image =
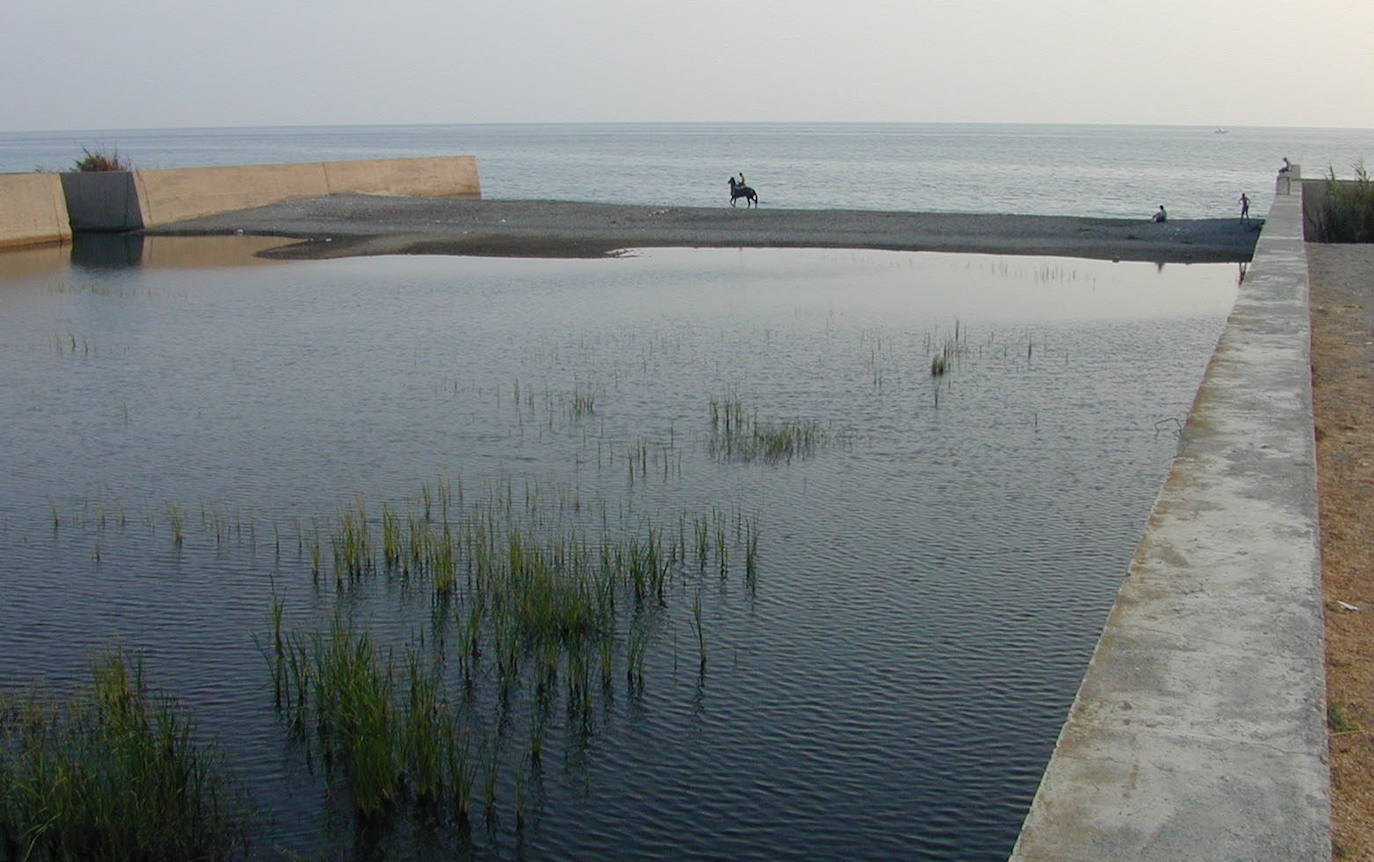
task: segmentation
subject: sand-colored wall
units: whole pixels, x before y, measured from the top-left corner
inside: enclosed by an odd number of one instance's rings
[[[211,214],[255,207],[291,198],[320,196],[329,194],[323,163],[298,163],[152,170],[134,172],[133,177],[141,212],[142,226],[149,227]]]
[[[443,198],[481,198],[475,156],[436,157],[205,167],[62,175],[72,226],[78,230],[124,231],[156,226],[219,213],[262,206],[286,199],[341,194],[364,194]]]
[[[71,237],[66,201],[59,174],[35,173],[31,174],[0,174],[0,247],[14,247],[68,241]]]
[[[398,159],[341,161],[323,163],[329,194],[344,194],[349,193],[438,198],[480,198],[480,185],[475,158],[470,156]]]

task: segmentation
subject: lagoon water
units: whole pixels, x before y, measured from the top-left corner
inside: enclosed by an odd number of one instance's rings
[[[251,829],[255,855],[517,858],[999,859],[1009,851],[1178,440],[1179,429],[1236,293],[1237,268],[920,253],[774,250],[647,250],[619,259],[564,261],[426,257],[271,263],[245,257],[256,241],[150,239],[140,248],[41,250],[0,255],[0,344],[6,363],[0,423],[0,682],[72,689],[94,650],[113,641],[142,652],[150,680],[194,710],[201,734],[218,742],[261,813]],[[520,755],[528,706],[503,707],[479,684],[468,713],[503,748],[493,780],[494,818],[475,817],[471,833],[404,820],[381,832],[354,830],[339,792],[274,710],[271,673],[257,642],[268,635],[271,596],[282,597],[290,630],[318,631],[339,611],[392,647],[437,650],[447,624],[424,589],[383,572],[343,587],[312,572],[310,546],[350,505],[418,512],[424,489],[455,488],[454,509],[503,501],[517,512],[555,509],[614,534],[653,523],[670,533],[694,512],[759,534],[757,576],[745,577],[739,546],[725,569],[676,564],[664,605],[653,610],[644,686],[597,688],[588,714],[553,712],[540,766]],[[731,398],[763,422],[812,421],[824,432],[819,446],[790,458],[721,457],[711,438],[710,405]],[[692,614],[701,602],[710,659],[699,669]],[[931,359],[954,343],[946,375],[932,378]],[[173,541],[170,512],[184,516],[184,542]],[[450,667],[444,696],[465,700]]]

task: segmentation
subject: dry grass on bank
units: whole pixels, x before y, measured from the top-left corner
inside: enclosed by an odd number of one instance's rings
[[[1333,801],[1333,858],[1340,860],[1374,860],[1374,396],[1374,336],[1370,323],[1374,318],[1374,246],[1352,247],[1308,245],[1311,288],[1313,385],[1327,645],[1327,688]]]

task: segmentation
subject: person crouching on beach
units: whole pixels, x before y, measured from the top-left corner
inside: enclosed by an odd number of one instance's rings
[[[1167,213],[1164,206],[1160,204],[1159,210],[1153,215],[1152,220],[1157,223],[1162,223],[1167,221]]]

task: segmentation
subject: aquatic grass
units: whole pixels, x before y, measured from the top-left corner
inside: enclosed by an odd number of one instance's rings
[[[184,513],[178,504],[172,501],[166,501],[165,508],[174,543],[179,548],[184,542],[184,525],[185,518]]]
[[[371,549],[370,532],[363,503],[359,500],[353,507],[346,507],[338,517],[338,528],[332,539],[335,577],[337,582],[358,578],[373,571],[375,567]]]
[[[383,554],[387,570],[393,570],[401,566],[403,556],[401,535],[400,518],[384,503],[381,509],[381,521],[383,540]]]
[[[758,560],[758,553],[759,531],[756,519],[751,519],[746,526],[745,539],[746,543],[745,558],[745,574],[747,582],[752,589],[756,584]]]
[[[1322,194],[1308,216],[1314,240],[1326,243],[1374,243],[1374,180],[1361,160],[1353,166],[1354,178],[1350,180],[1339,180],[1333,168],[1329,168]]]
[[[172,699],[152,692],[145,681],[142,660],[111,647],[90,666],[91,683],[72,699],[58,703],[42,702],[35,693],[0,699],[0,857],[15,859],[118,859],[169,860],[226,858],[243,849],[247,808],[230,782],[216,747],[196,740],[194,721]]]
[[[307,643],[297,641],[292,648],[309,651],[301,663],[310,667],[311,689],[318,738],[327,763],[338,763],[348,783],[356,812],[365,819],[381,817],[391,810],[403,788],[399,729],[393,701],[394,668],[383,662],[371,637],[348,626],[338,615],[327,634],[314,634]]]
[[[703,620],[703,611],[701,591],[698,590],[693,604],[690,624],[697,643],[700,670],[704,670],[707,664],[708,656],[705,637],[705,628]]]
[[[264,646],[282,725],[325,769],[362,824],[384,824],[399,816],[444,810],[466,819],[475,792],[487,796],[488,812],[494,811],[488,780],[505,768],[490,756],[517,758],[530,770],[540,763],[548,744],[547,711],[557,696],[566,704],[568,727],[592,733],[595,702],[613,697],[618,672],[630,693],[644,690],[649,645],[670,601],[683,594],[690,531],[701,539],[701,560],[726,572],[738,552],[751,572],[759,566],[755,519],[714,508],[704,515],[676,514],[677,528],[663,529],[658,520],[621,510],[626,523],[616,525],[606,504],[587,506],[566,490],[549,494],[535,483],[491,482],[483,498],[439,518],[448,494],[428,485],[414,501],[382,504],[379,519],[369,525],[362,499],[346,507],[325,531],[337,555],[336,576],[347,581],[385,566],[389,572],[409,571],[403,590],[432,590],[427,632],[396,649],[401,658],[351,621],[352,598],[341,598],[325,631],[284,633],[279,599],[268,608]],[[698,581],[696,604],[689,606],[702,663],[711,625]],[[509,750],[511,721],[528,722],[524,741]],[[444,680],[456,684],[458,707],[445,701]],[[365,531],[380,529],[380,549]]]
[[[797,418],[774,421],[760,420],[757,411],[748,411],[738,396],[731,395],[709,401],[710,430],[707,442],[708,451],[716,460],[744,462],[758,460],[773,463],[811,456],[819,448],[835,439],[819,422]]]
[[[593,391],[576,386],[568,396],[569,409],[574,418],[581,418],[594,414],[596,397]]]

